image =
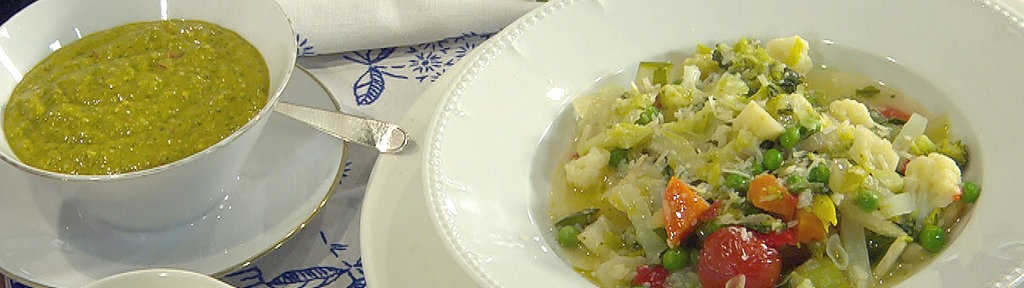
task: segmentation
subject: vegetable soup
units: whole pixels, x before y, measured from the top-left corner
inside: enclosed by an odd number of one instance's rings
[[[609,86],[575,100],[576,134],[570,151],[554,179],[550,212],[557,240],[567,260],[580,273],[601,287],[862,287],[891,286],[943,249],[960,217],[978,198],[982,188],[960,175],[969,162],[967,147],[952,135],[945,117],[925,118],[917,106],[900,104],[904,96],[884,86],[865,81],[856,85],[825,83],[830,78],[811,74],[813,66],[805,39],[795,36],[762,42],[744,39],[731,44],[699,45],[695,54],[679,62],[640,62],[635,81],[628,87]]]

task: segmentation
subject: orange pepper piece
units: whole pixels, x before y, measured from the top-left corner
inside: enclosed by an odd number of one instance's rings
[[[826,238],[827,231],[821,221],[814,213],[797,210],[796,213],[797,220],[796,231],[796,237],[798,242],[803,243],[807,243],[816,240],[822,240]]]
[[[775,176],[765,173],[757,176],[751,180],[747,193],[747,197],[755,207],[762,209],[780,216],[787,221],[792,220],[798,203],[796,197],[790,194],[785,186],[781,184]]]
[[[672,176],[666,188],[662,207],[665,226],[668,237],[667,242],[668,246],[674,248],[684,241],[695,229],[699,219],[711,206],[707,201],[698,195],[686,184]]]

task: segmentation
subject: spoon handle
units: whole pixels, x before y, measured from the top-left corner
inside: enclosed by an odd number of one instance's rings
[[[396,153],[402,150],[408,143],[408,134],[395,124],[338,112],[317,109],[283,102],[278,102],[273,109],[277,112],[308,124],[315,128],[333,136],[353,143],[377,149],[380,153]]]

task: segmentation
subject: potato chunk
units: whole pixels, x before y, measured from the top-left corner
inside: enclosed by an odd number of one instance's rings
[[[812,61],[808,54],[808,42],[797,35],[790,37],[773,39],[767,43],[766,50],[771,57],[785,64],[791,69],[802,74],[807,73],[812,67]]]
[[[744,129],[749,131],[760,140],[774,140],[786,129],[766,111],[754,101],[750,101],[736,117],[733,123],[737,129]]]

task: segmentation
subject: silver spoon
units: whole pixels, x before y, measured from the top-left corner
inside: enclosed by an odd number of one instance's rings
[[[275,104],[274,111],[308,124],[315,128],[333,136],[353,143],[377,149],[380,153],[396,153],[400,151],[407,145],[409,137],[406,132],[395,124],[334,111],[323,110],[282,102]]]

